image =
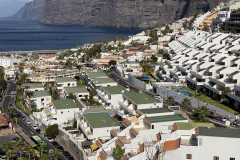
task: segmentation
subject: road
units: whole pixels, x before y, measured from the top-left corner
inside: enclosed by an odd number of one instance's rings
[[[17,108],[16,108],[14,103],[16,94],[12,94],[17,91],[16,90],[17,86],[16,83],[12,82],[8,82],[9,85],[8,90],[6,94],[5,100],[4,101],[3,106],[5,109],[6,111],[8,108],[10,103],[13,103],[13,105],[16,109],[19,112],[23,115],[25,115],[26,119],[29,119],[24,113]],[[34,135],[39,135],[41,138],[41,135],[40,135],[29,125],[24,121],[23,122],[22,118],[18,118],[18,124],[22,129],[25,134],[29,137],[33,136]],[[47,141],[43,136],[42,138],[47,144],[47,146],[49,150],[53,150],[56,149],[56,148],[52,146],[52,144]],[[66,158],[62,156],[62,157],[57,158],[61,160],[66,160]]]

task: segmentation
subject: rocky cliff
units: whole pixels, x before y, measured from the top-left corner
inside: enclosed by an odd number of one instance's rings
[[[229,0],[45,0],[45,1],[42,13],[41,23],[46,24],[66,24],[64,25],[72,24],[94,26],[101,26],[124,27],[150,28],[162,26],[164,24],[173,22],[181,18],[190,16],[195,14],[199,12],[205,12],[215,7],[219,2]],[[23,12],[25,19],[30,19],[30,17],[36,14],[35,18],[39,18],[40,10],[36,11],[33,6],[38,6],[40,5],[33,5],[34,3],[43,4],[43,0],[35,0],[28,8],[26,5],[27,11]]]
[[[29,2],[25,4],[23,8],[16,13],[16,14],[12,16],[12,18],[16,18],[30,20],[41,20],[43,9],[44,4],[45,0],[34,0],[31,2]]]

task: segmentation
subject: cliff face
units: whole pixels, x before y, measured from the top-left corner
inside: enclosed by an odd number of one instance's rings
[[[16,18],[30,20],[41,20],[43,9],[44,4],[45,0],[34,0],[31,2],[29,2],[25,4],[25,6],[14,15],[13,14],[12,18]]]
[[[190,16],[200,12],[205,12],[213,8],[220,2],[229,0],[35,0],[29,4],[26,4],[24,8],[19,11],[18,17],[22,17],[23,19],[34,20],[40,20],[41,18],[41,23],[46,24],[66,24],[64,25],[73,24],[79,25],[98,26],[126,27],[146,28],[150,28],[162,26],[164,24],[173,22],[181,18]]]
[[[167,23],[173,22],[178,19],[195,14],[202,11],[206,12],[210,9],[214,8],[220,1],[228,1],[226,0],[46,0],[43,11],[43,15],[40,23],[49,24],[77,24],[93,26],[102,26],[125,27],[138,27],[140,28],[157,27]]]

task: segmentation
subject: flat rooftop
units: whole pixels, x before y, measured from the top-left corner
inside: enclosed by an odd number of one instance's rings
[[[198,123],[184,122],[176,122],[176,126],[177,128],[175,129],[180,130],[190,130],[197,127],[210,127],[215,128],[215,125],[212,123]]]
[[[156,108],[144,109],[140,109],[138,110],[144,114],[155,114],[160,113],[173,112],[173,111],[166,107],[162,107],[164,108]]]
[[[71,93],[75,94],[76,93],[88,93],[88,89],[87,91],[86,87],[66,87],[65,89],[67,93]]]
[[[70,82],[77,81],[73,78],[69,77],[63,77],[59,78],[56,78],[56,82],[59,83]]]
[[[240,138],[240,130],[238,129],[221,128],[213,128],[203,127],[199,127],[199,136],[208,136],[219,137],[234,138]]]
[[[160,101],[144,93],[137,93],[126,91],[123,93],[124,96],[132,101],[136,104],[147,104],[156,103],[160,103]]]
[[[60,109],[58,110],[62,109],[66,109],[79,108],[77,104],[75,103],[70,99],[65,99],[63,100],[52,100],[53,105],[54,105],[57,110]]]
[[[176,114],[177,115],[172,115],[162,116],[150,117],[146,117],[147,120],[152,123],[166,122],[170,121],[174,121],[187,120],[180,115]]]
[[[102,87],[103,90],[112,95],[117,94],[122,94],[123,89],[125,93],[125,88],[121,86],[110,86],[108,87]]]
[[[100,84],[111,83],[118,83],[110,78],[106,77],[107,78],[92,78],[94,83],[96,84]]]
[[[33,91],[33,96],[30,98],[34,98],[43,97],[50,96],[50,94],[46,91]]]
[[[22,85],[26,88],[32,89],[37,88],[43,88],[43,87],[42,83],[26,83]]]
[[[90,124],[92,127],[93,128],[104,128],[108,127],[119,126],[118,122],[113,119],[108,113],[87,113],[89,114],[84,114],[84,116]]]

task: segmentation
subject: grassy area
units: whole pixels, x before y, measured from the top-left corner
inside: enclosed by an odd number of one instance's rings
[[[17,95],[16,103],[16,107],[17,107],[25,113],[25,114],[30,115],[30,112],[27,106],[25,105],[23,106],[21,105],[19,95]]]
[[[86,81],[84,80],[79,80],[78,82],[77,80],[77,85],[86,85]]]
[[[72,132],[68,132],[71,134],[79,134],[79,131],[70,131]]]
[[[179,90],[182,90],[190,92],[190,96],[195,98],[203,102],[211,104],[215,106],[231,113],[235,114],[239,114],[238,112],[227,106],[221,103],[220,102],[220,101],[215,100],[210,97],[209,97],[202,93],[196,92],[198,91],[193,90],[190,88],[183,86],[179,88],[181,89]]]

